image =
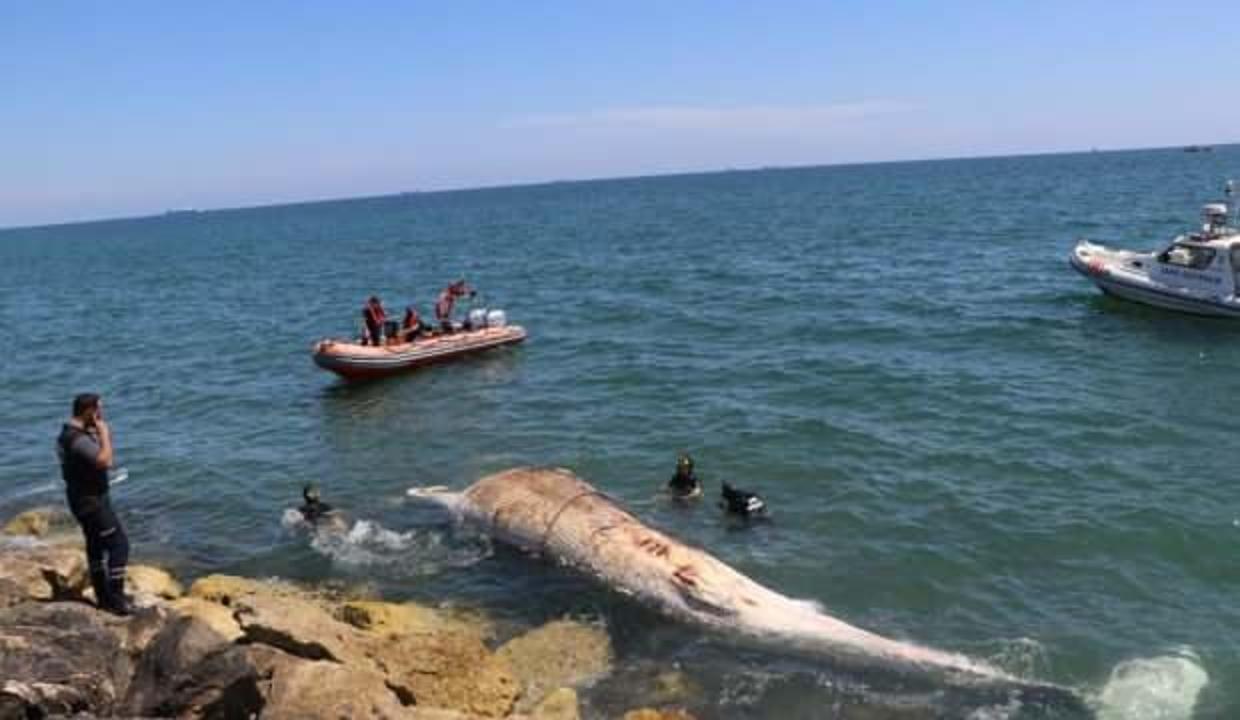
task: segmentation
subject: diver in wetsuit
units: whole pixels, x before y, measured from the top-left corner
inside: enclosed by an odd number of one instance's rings
[[[313,484],[308,484],[303,487],[304,504],[298,509],[305,521],[313,525],[326,518],[334,511],[332,506],[321,500],[320,493],[317,487]]]
[[[692,458],[686,454],[681,454],[678,459],[675,473],[669,481],[668,486],[669,491],[675,499],[686,500],[700,497],[702,493],[701,483],[694,472],[694,464]]]
[[[722,486],[719,506],[729,514],[747,520],[766,517],[766,503],[755,493],[735,488],[725,482]]]
[[[348,527],[348,522],[342,513],[329,504],[322,500],[317,486],[312,483],[304,486],[302,492],[304,503],[298,509],[303,521],[311,528],[316,531],[344,532]]]

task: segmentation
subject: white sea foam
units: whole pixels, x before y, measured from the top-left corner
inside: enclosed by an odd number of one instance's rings
[[[491,554],[491,547],[487,538],[473,535],[459,536],[450,529],[436,528],[419,528],[403,532],[391,530],[371,520],[361,519],[351,523],[310,525],[296,509],[289,508],[283,512],[281,523],[286,529],[309,531],[311,548],[344,566],[357,567],[383,566],[388,573],[407,576],[431,574],[446,568],[469,566]]]
[[[1097,696],[1095,703],[1099,720],[1186,720],[1191,718],[1199,694],[1209,681],[1209,676],[1196,653],[1189,649],[1183,649],[1173,654],[1149,658],[1141,658],[1125,661],[1114,668],[1110,677]]]

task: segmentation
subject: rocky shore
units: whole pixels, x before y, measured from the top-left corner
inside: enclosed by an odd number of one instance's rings
[[[578,693],[611,673],[614,655],[606,629],[564,618],[498,642],[491,622],[482,614],[324,591],[276,580],[213,575],[198,578],[186,588],[164,569],[138,564],[129,567],[129,589],[140,609],[131,617],[117,617],[94,608],[79,535],[70,518],[55,510],[32,510],[15,517],[0,530],[0,720],[54,717],[294,718],[410,718],[434,720],[485,718],[573,719],[592,715],[579,701]],[[675,702],[675,693],[668,703],[617,713],[625,720],[689,720],[692,716]]]

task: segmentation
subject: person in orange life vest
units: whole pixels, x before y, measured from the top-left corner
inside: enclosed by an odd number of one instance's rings
[[[377,296],[371,296],[363,308],[362,312],[366,333],[363,339],[363,344],[380,345],[379,340],[386,317],[386,314],[380,300]]]
[[[476,296],[476,291],[468,287],[462,278],[446,287],[439,295],[435,307],[435,316],[443,331],[449,333],[453,331],[451,316],[456,299],[468,295],[472,297]]]
[[[413,342],[416,337],[421,333],[423,326],[420,316],[416,309],[412,306],[408,306],[405,311],[400,334],[401,339],[405,342]]]

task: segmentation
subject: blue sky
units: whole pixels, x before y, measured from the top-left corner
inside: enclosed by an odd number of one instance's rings
[[[11,2],[0,7],[0,227],[151,213],[178,207],[214,208],[440,188],[746,167],[1231,142],[1240,139],[1240,63],[1233,44],[1236,8],[1229,3],[1063,2],[564,2],[340,3],[272,2],[154,3]]]

